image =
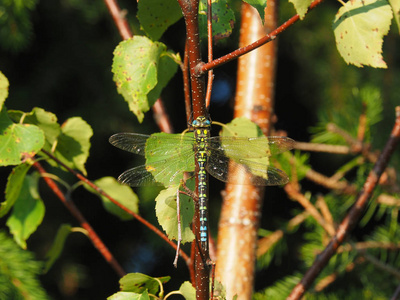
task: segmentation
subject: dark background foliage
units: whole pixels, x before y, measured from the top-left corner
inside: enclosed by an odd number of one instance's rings
[[[6,102],[7,108],[29,111],[34,107],[40,107],[56,114],[60,123],[72,116],[80,116],[90,124],[94,131],[89,159],[86,166],[90,180],[112,175],[116,178],[122,171],[135,164],[133,156],[113,148],[107,141],[111,134],[122,131],[148,133],[157,130],[148,112],[144,124],[140,126],[115,88],[111,71],[113,50],[121,40],[103,1],[42,0],[22,15],[21,38],[14,41],[1,34],[0,69],[10,80],[9,96]],[[346,103],[351,102],[353,89],[371,86],[381,91],[384,102],[384,119],[375,130],[380,136],[372,139],[374,147],[380,147],[388,135],[393,118],[393,108],[400,94],[399,57],[399,39],[394,30],[385,39],[384,54],[389,70],[361,69],[346,65],[336,50],[331,24],[338,7],[337,3],[325,3],[279,37],[279,53],[276,96],[277,129],[285,130],[291,138],[302,141],[310,140],[309,127],[317,125],[321,115],[331,115],[335,109],[346,115]],[[127,272],[140,272],[155,276],[171,275],[174,279],[166,288],[177,288],[188,276],[182,263],[176,271],[171,264],[175,253],[147,229],[134,221],[122,222],[105,212],[99,200],[81,188],[72,194],[74,201],[123,266]],[[45,288],[54,299],[103,299],[118,290],[118,278],[83,234],[75,233],[69,237],[62,255],[48,274],[41,277]],[[43,259],[61,223],[78,224],[44,185],[40,191],[46,205],[46,216],[38,231],[28,240],[28,246],[38,259]],[[214,99],[211,110],[211,118],[225,123],[231,119],[236,63],[232,62],[215,71],[216,79]],[[264,205],[262,227],[271,230],[290,217],[290,209],[298,206],[283,197],[283,192],[277,187],[268,188],[267,201]],[[162,95],[176,131],[186,129],[181,75],[177,75]],[[285,274],[287,269],[293,270],[297,260],[278,260],[275,266],[259,274],[259,288]],[[184,24],[181,20],[167,31],[161,40],[174,51],[182,53],[184,42]],[[313,154],[310,161],[315,169],[329,175],[348,157],[334,157],[327,160],[325,154]],[[140,212],[155,224],[154,203],[155,187],[138,190],[139,196],[145,199],[140,205]],[[236,24],[233,36],[217,45],[214,56],[215,58],[236,48],[239,24]],[[120,6],[128,10],[128,19],[135,33],[139,34],[135,1],[120,1]],[[216,229],[220,199],[220,189],[211,196],[211,225]],[[295,13],[291,4],[282,2],[280,12],[282,22]],[[0,173],[0,188],[4,190],[10,168],[1,168]],[[303,189],[317,192],[327,192],[305,180]],[[295,253],[297,236],[288,242],[292,247],[286,251]],[[76,179],[64,173],[63,177],[72,184]],[[223,184],[213,181],[214,187],[223,188]],[[1,228],[5,227],[2,219]],[[237,10],[237,21],[240,16]]]

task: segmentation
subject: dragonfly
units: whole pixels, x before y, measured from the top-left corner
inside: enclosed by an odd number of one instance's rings
[[[198,186],[197,193],[199,210],[200,230],[200,241],[203,249],[208,246],[207,193],[207,173],[219,180],[237,184],[243,184],[242,179],[244,174],[247,179],[246,184],[251,184],[257,186],[269,186],[286,184],[289,180],[286,173],[264,161],[269,157],[289,150],[294,147],[294,140],[287,137],[265,137],[210,136],[211,120],[201,115],[191,123],[192,131],[188,134],[154,134],[150,136],[136,133],[118,133],[111,136],[109,141],[113,146],[132,153],[145,156],[146,164],[132,168],[122,173],[118,178],[119,182],[135,187],[155,184],[167,186],[180,183],[185,172],[194,172],[197,160],[197,168]],[[233,175],[228,172],[232,165],[236,170]]]

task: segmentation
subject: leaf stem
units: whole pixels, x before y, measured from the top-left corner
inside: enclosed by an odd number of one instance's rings
[[[157,228],[139,215],[128,209],[128,208],[121,204],[101,189],[91,181],[84,176],[72,169],[67,166],[50,153],[44,150],[42,150],[44,153],[63,167],[69,172],[78,178],[78,179],[87,184],[95,190],[101,195],[105,197],[122,209],[134,217],[140,222],[159,236],[169,244],[175,249],[177,247],[173,242],[168,239],[168,237]],[[180,254],[185,261],[189,269],[191,265],[191,259],[181,249]]]
[[[90,239],[95,247],[120,277],[122,277],[126,274],[125,272],[109,250],[79,210],[72,201],[67,201],[67,199],[55,182],[51,178],[47,176],[43,176],[43,178],[49,187],[54,193],[61,201],[75,218],[77,219],[83,228],[87,231],[89,239]],[[47,173],[40,163],[36,161],[32,164],[39,172],[42,175]]]

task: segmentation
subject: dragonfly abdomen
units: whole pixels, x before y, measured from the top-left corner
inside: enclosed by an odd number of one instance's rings
[[[202,249],[207,249],[208,241],[208,229],[207,225],[208,223],[207,200],[207,176],[205,167],[207,162],[208,156],[208,147],[207,140],[210,135],[209,128],[198,128],[194,130],[196,143],[195,141],[194,149],[198,165],[198,196],[199,210],[200,232],[200,241]]]

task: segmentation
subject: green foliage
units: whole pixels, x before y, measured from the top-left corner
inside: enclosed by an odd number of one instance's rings
[[[243,1],[249,4],[255,8],[258,12],[260,16],[262,22],[264,25],[265,10],[267,6],[267,1],[265,0],[245,0]]]
[[[389,2],[391,6],[394,16],[395,21],[396,21],[399,32],[400,32],[400,2],[396,0],[389,0]]]
[[[235,14],[228,5],[226,0],[212,0],[212,22],[213,38],[216,40],[220,40],[229,37],[232,33],[233,28],[235,23]],[[207,0],[201,0],[199,4],[199,24],[200,38],[207,39],[208,34],[207,31]]]
[[[0,114],[0,145],[3,145],[0,149],[0,166],[14,165],[18,165],[27,158],[32,156],[41,150],[44,144],[44,133],[36,126],[28,124],[14,124],[8,116],[6,108],[4,106]]]
[[[27,162],[14,168],[10,174],[8,178],[7,183],[5,194],[5,201],[1,203],[0,210],[0,217],[4,216],[8,213],[20,196],[21,190],[25,180],[25,177],[31,166]]]
[[[194,288],[191,283],[186,281],[180,287],[179,291],[183,297],[187,300],[192,300],[196,299],[196,292]]]
[[[8,96],[9,83],[7,77],[5,77],[3,73],[0,70],[0,110],[1,112],[4,103]]]
[[[38,183],[39,177],[37,173],[33,173],[32,175],[25,176],[19,195],[13,207],[13,210],[6,223],[14,237],[14,239],[23,249],[27,249],[26,241],[42,222],[45,212],[45,206],[38,192]]]
[[[68,224],[62,224],[58,230],[55,238],[53,244],[49,250],[46,255],[46,259],[45,266],[43,272],[47,273],[58,258],[60,255],[63,249],[66,240],[69,235],[72,231],[72,227]]]
[[[156,213],[158,221],[171,240],[173,239],[178,240],[177,199],[177,193],[180,188],[180,185],[174,185],[162,190],[156,198]],[[195,237],[190,227],[194,214],[194,204],[192,199],[188,196],[184,194],[179,194],[179,200],[180,204],[181,232],[182,243],[191,242],[193,241]],[[189,189],[194,190],[194,179],[186,181],[186,184]]]
[[[93,182],[95,185],[105,192],[115,200],[134,213],[138,213],[138,202],[139,200],[137,196],[130,187],[121,185],[115,178],[111,177],[104,177]],[[89,191],[95,194],[99,195],[103,203],[105,210],[125,221],[133,219],[133,216],[112,202],[106,197],[100,194],[92,188],[85,184],[85,188]]]
[[[182,12],[179,5],[177,1],[173,0],[144,0],[138,2],[138,14],[137,16],[143,29],[149,37],[153,40],[159,40],[162,35],[168,27],[175,23],[182,18]]]
[[[393,15],[391,7],[386,0],[359,0],[355,1],[349,1],[342,7],[339,10],[334,21],[333,26],[336,42],[339,52],[347,64],[353,64],[358,67],[362,67],[364,65],[368,65],[377,68],[388,68],[382,57],[382,51],[383,37],[388,33]]]
[[[183,296],[187,300],[196,300],[195,290],[190,282],[185,282],[181,285],[179,290],[171,292],[164,297],[164,291],[163,284],[167,283],[170,279],[170,276],[154,278],[144,274],[138,273],[131,273],[126,275],[120,279],[120,287],[121,291],[107,298],[107,299],[111,300],[134,299],[143,299],[141,300],[150,299],[148,295],[156,296],[160,299],[166,299],[170,297],[174,299],[174,295],[178,294]]]
[[[286,254],[288,249],[287,244],[286,236],[284,235],[269,247],[268,251],[259,257],[257,259],[257,268],[260,269],[265,269],[269,266],[274,262],[277,264],[281,261],[283,256]],[[267,236],[273,233],[272,231],[264,230],[259,230],[259,233],[263,231],[263,236]],[[286,229],[284,232],[288,233],[287,232]]]
[[[60,126],[57,121],[57,117],[52,113],[46,111],[41,108],[34,108],[31,113],[26,113],[19,111],[10,111],[10,116],[14,121],[28,123],[23,125],[28,126],[31,124],[40,129],[42,136],[44,133],[45,141],[45,145],[42,145],[43,149],[50,152],[66,165],[71,168],[80,170],[84,174],[86,174],[85,163],[89,155],[90,143],[90,139],[93,135],[93,131],[89,124],[80,117],[74,117],[69,119]],[[47,161],[52,165],[57,166],[57,164],[51,160]]]
[[[42,264],[34,260],[33,256],[30,252],[20,249],[4,232],[0,232],[0,299],[10,299],[21,300],[25,299],[40,300],[48,299],[46,293],[41,286],[37,277],[41,272]]]
[[[296,275],[287,276],[280,280],[278,280],[271,286],[265,289],[261,292],[258,292],[253,295],[253,299],[256,300],[272,299],[281,300],[286,299],[289,295],[291,291],[294,287],[300,280],[302,276],[300,274],[296,274]]]
[[[118,91],[129,105],[130,110],[135,114],[141,123],[145,114],[156,101],[164,87],[175,73],[177,69],[176,62],[180,59],[166,49],[168,48],[162,43],[158,42],[153,42],[147,38],[142,36],[135,36],[132,38],[122,42],[115,48],[112,70]],[[157,92],[149,93],[156,88]]]
[[[9,0],[0,1],[0,44],[3,49],[15,52],[19,52],[28,46],[32,32],[32,24],[30,18],[30,12],[34,10],[38,1],[36,0],[13,1]]]
[[[144,274],[138,273],[129,273],[119,280],[121,291],[139,293],[143,293],[145,290],[154,295],[159,293],[163,293],[162,285],[170,280],[169,276],[154,278]]]
[[[365,114],[366,118],[365,131],[365,142],[371,142],[371,127],[382,120],[382,113],[383,107],[380,92],[377,88],[371,85],[366,85],[360,89],[354,88],[351,95],[346,100],[340,108],[335,106],[333,110],[326,109],[320,112],[320,124],[317,126],[310,129],[313,134],[312,142],[317,143],[344,144],[346,141],[342,135],[336,131],[328,130],[328,124],[333,124],[340,129],[345,129],[355,140],[357,136],[361,114]],[[347,113],[339,113],[344,110]]]
[[[82,118],[78,117],[73,117],[64,122],[61,127],[61,132],[58,138],[57,145],[55,149],[54,155],[64,163],[68,166],[74,169],[78,169],[85,175],[87,174],[86,170],[84,166],[89,155],[90,143],[90,139],[93,134],[93,130],[91,129],[90,125],[85,122]]]
[[[289,0],[289,2],[293,3],[294,6],[296,10],[297,14],[299,14],[300,18],[300,19],[304,19],[305,16],[311,3],[312,3],[312,0],[308,0],[304,1],[300,0]]]

